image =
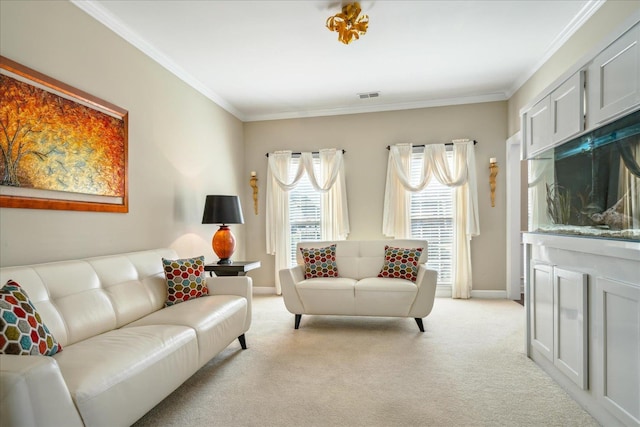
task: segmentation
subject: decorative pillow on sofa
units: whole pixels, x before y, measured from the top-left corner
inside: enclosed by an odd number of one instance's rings
[[[305,279],[320,277],[338,277],[338,271],[336,261],[336,244],[321,248],[300,248],[301,253],[305,264]]]
[[[51,356],[62,350],[62,346],[58,343],[44,323],[27,294],[16,282],[9,280],[0,290],[0,354],[27,355],[40,355]]]
[[[164,271],[167,283],[167,299],[164,306],[171,306],[191,299],[200,297],[208,294],[204,266],[204,256],[192,258],[171,260],[166,259],[162,259]]]
[[[381,271],[377,277],[397,278],[409,280],[413,282],[416,282],[419,267],[418,264],[423,248],[397,248],[386,245],[385,248],[385,260]]]

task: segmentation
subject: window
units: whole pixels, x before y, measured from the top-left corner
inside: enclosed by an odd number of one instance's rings
[[[442,184],[433,176],[428,186],[422,191],[418,193],[411,193],[411,205],[410,210],[412,238],[428,240],[428,258],[427,267],[438,271],[438,284],[452,284],[452,270],[454,231],[454,189]],[[411,164],[411,183],[419,182],[422,163],[422,153],[413,153]],[[446,155],[452,168],[453,152],[449,150]]]
[[[305,174],[300,180],[297,186],[289,192],[290,237],[291,250],[289,258],[289,267],[296,266],[296,244],[301,241],[317,240],[321,240],[321,231],[320,227],[321,223],[321,193],[314,190],[310,182],[309,177]],[[291,176],[295,175],[300,161],[300,157],[294,157],[291,162],[289,174]],[[319,167],[320,161],[318,157],[313,157],[314,165]]]

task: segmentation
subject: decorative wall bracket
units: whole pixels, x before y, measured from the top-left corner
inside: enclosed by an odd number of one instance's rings
[[[491,202],[491,206],[495,208],[495,198],[496,182],[496,178],[499,170],[496,158],[491,157],[490,160],[490,167],[489,165],[490,173],[490,180]]]
[[[256,171],[252,171],[251,173],[251,177],[249,182],[251,187],[253,190],[254,209],[255,215],[258,215],[258,180]]]

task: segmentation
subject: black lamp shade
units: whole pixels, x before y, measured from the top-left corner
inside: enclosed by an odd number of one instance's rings
[[[239,198],[238,196],[228,195],[207,195],[206,198],[202,222],[204,224],[243,224],[244,221]]]

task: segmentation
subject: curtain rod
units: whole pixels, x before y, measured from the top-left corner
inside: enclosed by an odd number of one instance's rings
[[[425,147],[426,144],[415,144],[417,145],[412,145],[412,147]],[[452,142],[450,143],[444,143],[445,146],[452,146],[455,144]],[[474,145],[476,145],[478,142],[479,141],[473,140]],[[390,150],[390,146],[387,146],[386,149],[389,150]]]
[[[299,156],[303,153],[299,152],[291,152],[292,156]],[[313,151],[312,154],[319,154],[319,151]],[[346,152],[346,150],[342,149],[342,153],[345,154]],[[265,156],[268,157],[269,157],[269,153],[266,153]]]

